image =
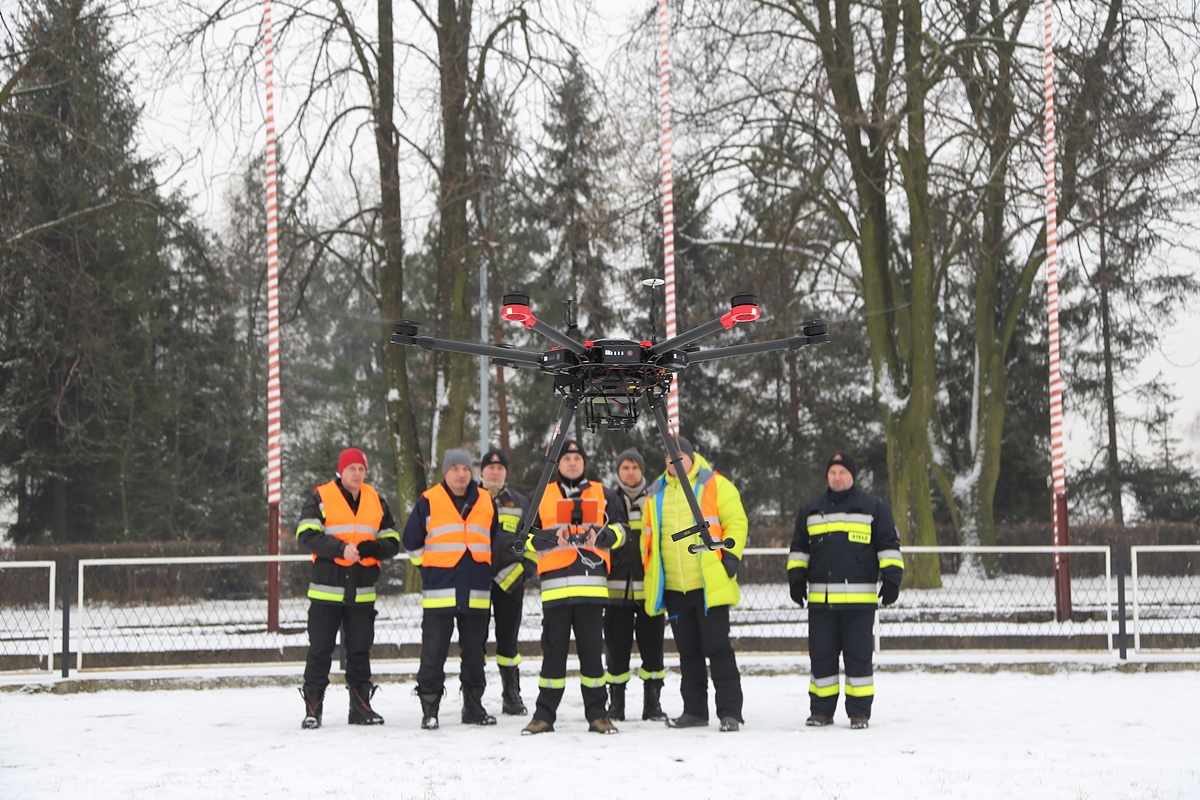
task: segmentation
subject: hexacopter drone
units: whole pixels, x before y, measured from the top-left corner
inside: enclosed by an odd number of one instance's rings
[[[501,318],[521,324],[557,344],[543,353],[500,346],[419,336],[417,323],[403,321],[395,324],[390,343],[491,358],[493,364],[514,368],[535,368],[554,377],[553,390],[564,398],[555,437],[548,450],[539,483],[521,520],[512,552],[517,555],[524,551],[543,496],[568,436],[569,427],[579,406],[583,404],[587,427],[592,431],[602,425],[612,430],[632,428],[638,417],[637,401],[644,397],[654,417],[671,464],[681,470],[682,456],[676,439],[671,435],[663,403],[674,375],[689,365],[729,357],[795,349],[830,341],[827,324],[818,320],[803,324],[801,335],[781,339],[702,350],[691,343],[701,338],[759,318],[760,313],[756,294],[738,294],[732,298],[730,311],[718,318],[659,343],[621,339],[600,339],[581,343],[536,318],[530,309],[528,295],[513,293],[504,295]],[[688,546],[689,553],[732,547],[732,539],[713,540],[689,480],[680,481],[696,524],[671,536],[675,541],[697,534],[701,541]]]

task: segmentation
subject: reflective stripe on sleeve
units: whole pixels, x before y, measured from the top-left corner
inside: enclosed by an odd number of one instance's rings
[[[506,591],[517,581],[524,575],[524,566],[522,562],[516,562],[503,568],[494,576],[494,580],[501,589]]]
[[[888,550],[882,550],[878,552],[879,564],[880,568],[891,567],[905,568],[901,552],[897,549],[890,549]]]

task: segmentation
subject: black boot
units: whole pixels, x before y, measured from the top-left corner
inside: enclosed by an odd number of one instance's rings
[[[607,714],[608,720],[625,721],[625,708],[626,684],[622,683],[609,684],[609,704]]]
[[[495,717],[489,714],[482,705],[483,688],[470,688],[464,687],[462,691],[463,701],[461,720],[463,724],[482,725],[494,725],[498,722]]]
[[[363,684],[349,686],[350,701],[348,723],[352,725],[384,725],[384,718],[375,712],[368,703],[379,687],[368,682]]]
[[[427,730],[435,730],[439,728],[438,714],[441,696],[441,693],[417,693],[421,703],[422,713],[422,717],[421,728]]]
[[[643,681],[644,695],[642,719],[649,721],[663,721],[668,718],[661,708],[660,696],[664,683],[663,679],[650,679]]]
[[[528,713],[520,693],[519,676],[519,666],[500,666],[500,673],[502,684],[502,712],[507,715],[524,715]]]
[[[325,687],[305,685],[299,691],[304,699],[306,713],[302,723],[302,729],[317,729],[321,727],[322,723],[323,702],[325,691]]]

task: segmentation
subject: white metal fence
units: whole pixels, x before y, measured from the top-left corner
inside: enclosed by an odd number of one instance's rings
[[[0,562],[0,671],[44,670],[54,672],[54,638],[61,630],[61,621],[56,619],[56,563],[52,561]],[[35,578],[31,580],[18,580],[16,574],[24,576],[26,571],[47,570],[45,585]],[[46,601],[45,607],[40,604],[43,597]]]
[[[1130,551],[1133,609],[1134,649],[1140,651],[1200,647],[1200,545],[1131,546]]]
[[[77,654],[76,668],[150,667],[215,663],[302,662],[307,648],[309,556],[189,557],[81,560],[70,636]],[[1111,556],[1108,547],[909,547],[904,550],[911,569],[918,559],[935,558],[940,587],[902,590],[898,604],[878,612],[878,647],[884,650],[1112,650],[1116,607]],[[799,609],[789,598],[785,570],[787,551],[782,548],[749,548],[739,573],[743,599],[730,616],[735,646],[742,651],[801,652],[807,651],[807,609]],[[1136,636],[1153,628],[1156,638],[1146,643],[1156,647],[1200,647],[1200,635],[1180,638],[1179,631],[1200,631],[1200,578],[1189,564],[1179,564],[1180,553],[1200,550],[1200,548],[1135,548],[1133,567],[1135,649],[1143,646]],[[386,564],[379,587],[374,659],[414,658],[420,651],[421,612],[420,593],[406,592],[403,563]],[[62,619],[54,616],[54,563],[36,562],[49,570],[50,615],[24,609],[19,599],[0,591],[5,624],[0,657],[34,641],[52,664],[53,641]],[[540,643],[541,609],[536,579],[527,583],[521,643],[523,652],[537,654]],[[1070,558],[1072,614],[1068,620],[1055,618],[1054,554]],[[278,625],[268,629],[268,567],[275,563],[279,571]],[[1138,550],[1144,566],[1151,551],[1174,565],[1153,567],[1154,575],[1139,574]],[[1170,624],[1172,637],[1161,637]]]

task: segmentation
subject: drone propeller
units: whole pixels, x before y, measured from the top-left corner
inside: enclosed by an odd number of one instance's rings
[[[868,312],[860,313],[853,313],[838,317],[821,319],[830,326],[844,323],[864,321],[872,317],[890,313],[910,307],[913,303],[907,302]],[[811,323],[811,321],[796,321],[794,322],[785,322],[765,327],[755,327],[753,336],[758,337],[771,334],[775,334],[798,330]],[[765,318],[760,318],[761,321],[772,321]]]

